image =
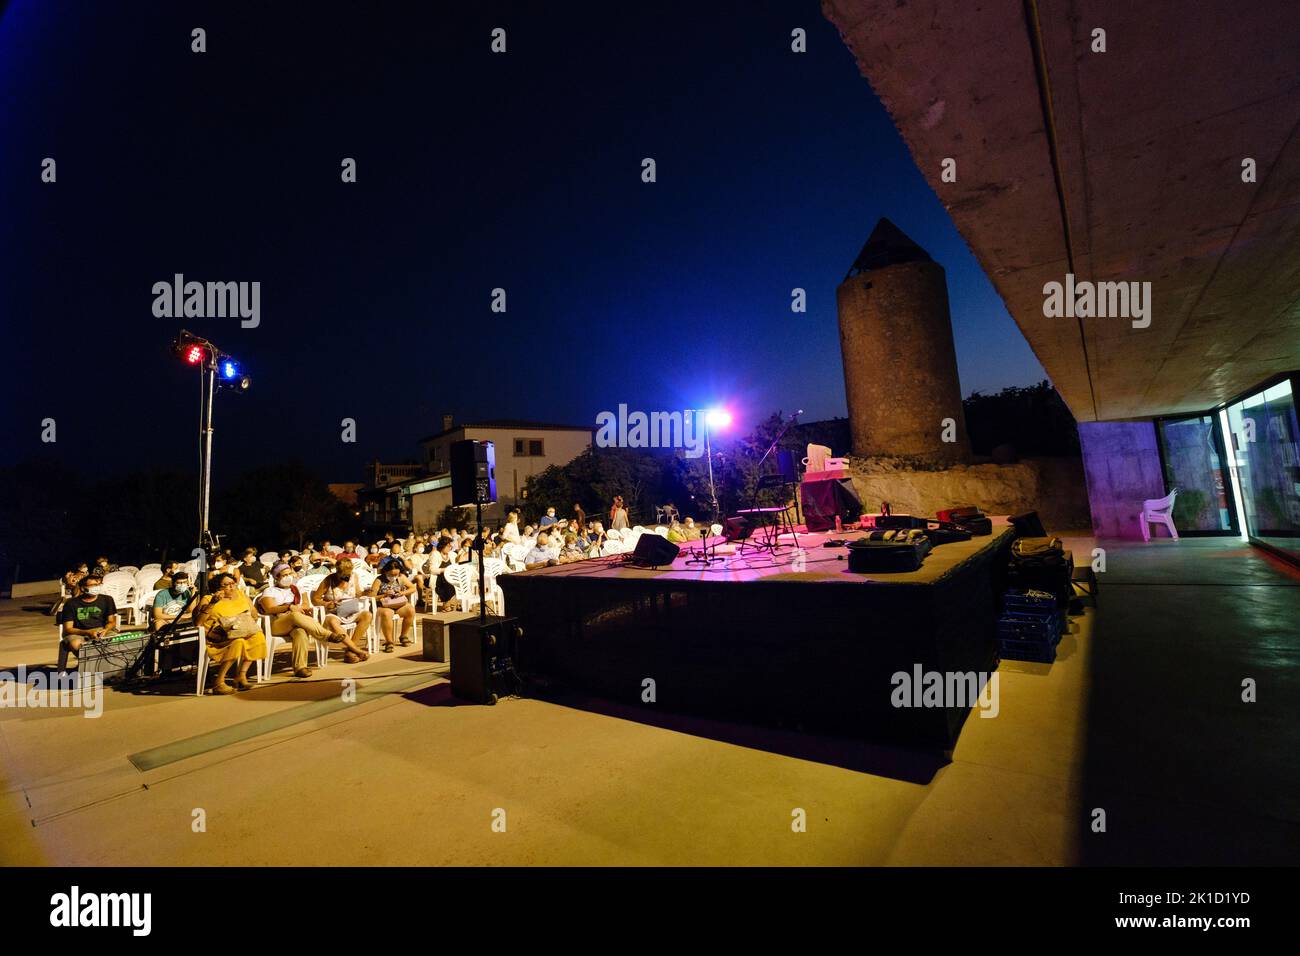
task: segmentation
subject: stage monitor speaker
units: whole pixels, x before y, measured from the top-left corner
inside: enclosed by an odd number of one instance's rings
[[[1017,537],[1045,537],[1047,533],[1036,511],[1030,511],[1012,516],[1008,519],[1016,531]]]
[[[809,532],[823,532],[834,528],[836,515],[845,523],[857,520],[862,512],[862,506],[850,479],[828,479],[818,481],[804,482],[801,486],[801,501],[805,523]]]
[[[522,632],[517,625],[517,619],[489,616],[485,621],[475,618],[451,622],[449,627],[451,656],[450,676],[452,694],[460,699],[482,704],[495,704],[499,698],[511,694],[517,641]]]
[[[728,541],[741,541],[749,538],[753,531],[753,524],[748,518],[741,516],[733,516],[726,519],[724,525],[724,538]]]
[[[450,468],[452,488],[452,502],[453,506],[494,503],[497,499],[495,473],[495,457],[493,442],[467,439],[450,444]]]
[[[780,450],[776,452],[777,466],[777,471],[783,483],[790,484],[797,484],[799,480],[798,464],[793,451],[785,450]]]
[[[671,564],[674,559],[679,555],[680,549],[678,545],[657,534],[651,533],[644,533],[639,538],[631,557],[631,563],[644,567],[658,567]]]

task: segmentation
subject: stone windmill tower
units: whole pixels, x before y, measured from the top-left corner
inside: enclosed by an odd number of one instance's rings
[[[970,453],[963,412],[944,269],[888,219],[880,218],[837,292],[838,315],[848,410],[854,455],[913,457],[943,465],[968,460]],[[956,428],[945,428],[945,419],[952,419]]]

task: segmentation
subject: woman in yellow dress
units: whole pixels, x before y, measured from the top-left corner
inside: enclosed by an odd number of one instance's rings
[[[213,591],[199,613],[197,623],[206,629],[207,652],[212,663],[218,665],[212,691],[217,694],[229,694],[252,687],[247,675],[251,662],[267,658],[267,645],[251,601],[239,588],[235,576],[227,571],[213,576]],[[237,660],[240,664],[235,687],[231,687],[224,678]]]

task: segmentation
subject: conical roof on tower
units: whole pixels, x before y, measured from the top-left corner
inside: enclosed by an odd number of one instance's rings
[[[910,262],[928,262],[933,261],[929,254],[912,240],[887,218],[882,217],[877,223],[847,274],[846,279],[865,271],[870,271],[893,265]]]

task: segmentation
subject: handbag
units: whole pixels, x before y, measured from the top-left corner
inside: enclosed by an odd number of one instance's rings
[[[355,598],[348,598],[337,603],[333,613],[341,617],[351,617],[361,612],[361,603],[359,599]]]

